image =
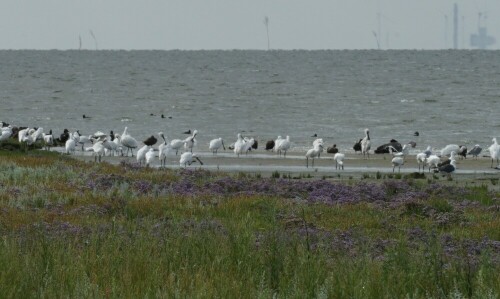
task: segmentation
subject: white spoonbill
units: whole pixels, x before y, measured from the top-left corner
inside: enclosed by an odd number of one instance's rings
[[[162,138],[164,142],[159,145],[158,148],[159,152],[158,156],[160,161],[161,167],[165,167],[166,165],[166,158],[168,153],[170,149],[170,144],[166,139],[163,132],[159,132],[158,135]]]
[[[237,136],[237,140],[234,145],[234,153],[239,157],[240,153],[241,155],[245,149],[245,142],[241,135],[241,133],[238,133]]]
[[[338,168],[342,168],[340,169],[344,170],[344,162],[343,162],[345,158],[345,154],[341,153],[336,153],[333,158],[335,161],[336,165],[336,169]]]
[[[0,142],[7,140],[12,136],[13,132],[11,127],[10,126],[8,127],[3,127],[1,131],[0,138]]]
[[[393,174],[395,171],[395,167],[398,167],[398,172],[400,172],[400,169],[403,164],[404,166],[404,156],[405,158],[404,152],[400,152],[394,153],[394,147],[390,146],[389,145],[389,150],[392,155],[393,155],[393,160],[392,158],[391,163],[393,167]]]
[[[151,147],[146,153],[145,158],[146,162],[146,166],[149,166],[153,160],[156,155],[155,154],[155,150]]]
[[[286,154],[287,152],[290,148],[291,147],[290,136],[286,136],[286,139],[280,140],[282,141],[278,144],[277,149],[278,154],[281,156],[281,152],[283,151],[284,153],[284,157],[286,157]]]
[[[452,151],[456,153],[458,152],[460,148],[459,145],[455,144],[448,144],[450,145],[446,145],[441,151],[441,156],[450,156]]]
[[[105,155],[105,148],[103,144],[106,139],[100,139],[96,141],[91,148],[93,151],[94,158],[95,162],[101,162],[101,157]]]
[[[136,158],[139,165],[142,165],[146,163],[146,152],[149,150],[150,146],[146,145],[145,145],[137,151],[137,155]]]
[[[133,150],[139,146],[139,144],[137,140],[130,135],[129,135],[128,131],[128,127],[125,127],[120,139],[121,144],[126,148],[127,148],[126,156],[128,156],[129,149],[131,152],[133,158]]]
[[[314,167],[314,159],[319,156],[323,148],[323,144],[319,143],[317,143],[313,148],[308,150],[306,153],[305,158],[306,156],[306,166],[308,169],[308,161],[310,157],[312,160],[312,167]]]
[[[493,169],[493,163],[495,159],[498,165],[500,153],[500,146],[497,141],[497,138],[493,138],[492,141],[493,143],[488,149],[490,153],[491,159],[492,159],[491,166]]]
[[[66,142],[65,144],[65,148],[66,154],[74,153],[75,152],[76,144],[77,141],[76,140],[77,136],[75,136],[75,133],[70,133],[70,137],[69,138]]]
[[[218,149],[222,146],[225,151],[226,149],[222,138],[217,138],[212,140],[211,140],[209,144],[209,148],[215,156],[215,154],[217,154]]]
[[[436,155],[434,154],[427,157],[426,162],[429,168],[429,173],[432,166],[432,168],[437,168],[439,163],[441,162],[440,158]]]
[[[182,154],[179,162],[181,167],[184,166],[185,168],[195,162],[196,162],[196,160],[201,164],[199,165],[203,165],[203,163],[196,154],[194,154],[190,152],[186,152]]]
[[[361,151],[363,155],[364,159],[366,154],[368,159],[369,157],[369,151],[371,147],[371,143],[369,134],[369,130],[367,127],[365,130],[365,136],[361,141]]]
[[[184,147],[186,151],[190,151],[191,152],[193,151],[193,147],[195,146],[197,142],[195,138],[198,133],[197,129],[196,131],[195,129],[192,134],[192,136],[188,137],[184,140]]]

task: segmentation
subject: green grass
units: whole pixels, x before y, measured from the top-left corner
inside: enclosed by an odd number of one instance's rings
[[[185,179],[180,171],[150,169],[130,170],[118,165],[85,163],[63,156],[40,152],[21,153],[0,151],[0,298],[37,297],[52,298],[57,297],[135,298],[139,297],[182,298],[433,298],[498,298],[500,291],[499,253],[489,249],[472,257],[465,246],[452,246],[454,242],[471,242],[485,240],[500,240],[500,218],[496,209],[499,194],[490,192],[486,186],[474,187],[463,199],[445,198],[433,195],[427,199],[399,204],[388,202],[368,202],[339,204],[309,203],[302,199],[280,197],[275,194],[184,195],[171,192],[139,192],[131,187],[138,182],[149,182],[154,186],[167,182],[176,182]],[[224,178],[227,174],[203,172],[189,182],[200,185],[217,177]],[[106,180],[109,186],[105,188],[90,186],[87,182],[102,183]],[[458,205],[462,200],[477,203],[462,207]],[[249,179],[247,174],[235,174],[236,179]],[[415,182],[423,188],[428,184]]]

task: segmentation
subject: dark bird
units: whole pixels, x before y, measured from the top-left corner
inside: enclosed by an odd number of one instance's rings
[[[161,114],[161,118],[165,118],[164,114]]]
[[[274,140],[270,140],[266,142],[266,145],[265,150],[273,150],[273,149],[275,145],[275,141]]]
[[[9,125],[9,124],[2,121],[0,123],[1,123],[1,127],[8,127]]]
[[[477,160],[478,155],[481,153],[482,149],[477,143],[468,153],[468,155],[470,155],[476,158]]]
[[[254,149],[258,149],[258,142],[255,138],[254,141],[254,142],[251,147]]]
[[[450,157],[443,161],[437,164],[438,168],[444,166],[448,165],[452,162],[451,161],[455,160],[455,156],[456,154],[455,152],[451,152]]]
[[[359,140],[359,141],[354,144],[353,148],[355,152],[359,152],[357,151],[361,152],[361,143],[362,139]]]
[[[395,139],[391,139],[389,143],[385,144],[382,145],[376,148],[374,152],[377,154],[381,154],[390,153],[390,147],[393,147],[396,152],[401,152],[403,148],[401,144],[396,140]]]
[[[451,160],[450,164],[444,165],[440,167],[436,170],[435,169],[436,174],[438,172],[444,174],[451,175],[456,169],[456,164],[455,160]]]
[[[109,136],[110,134],[110,139],[112,142],[115,138],[115,136],[113,130],[111,130]]]
[[[83,119],[91,119],[91,117],[87,116],[84,114],[83,115]]]
[[[318,135],[316,133],[311,136],[312,137],[318,137]]]
[[[467,147],[463,145],[460,145],[457,154],[465,159],[466,159],[467,151]]]
[[[155,116],[155,114],[151,113],[150,112],[150,116]]]
[[[190,129],[187,131],[183,132],[183,134],[192,134],[192,131]]]
[[[68,129],[64,129],[63,133],[62,133],[58,139],[59,142],[64,144],[69,138],[69,133]]]
[[[417,144],[415,143],[417,142],[411,141],[407,143],[410,144],[412,148],[415,148]]]
[[[415,131],[414,134],[414,136],[419,136],[419,132],[417,131]]]
[[[144,144],[148,146],[152,146],[157,143],[157,138],[154,137],[154,135],[151,135],[150,137],[143,141]]]
[[[328,147],[327,149],[327,153],[334,154],[338,153],[338,148],[337,148],[335,143],[332,147]]]

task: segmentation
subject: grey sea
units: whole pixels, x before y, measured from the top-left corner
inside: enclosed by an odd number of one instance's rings
[[[394,138],[403,144],[413,139],[420,150],[428,145],[438,149],[450,143],[489,146],[492,138],[500,136],[500,52],[494,51],[291,51],[17,51],[0,51],[0,120],[19,126],[43,127],[46,132],[51,128],[56,136],[65,128],[91,134],[99,130],[121,132],[127,126],[130,133],[140,141],[162,130],[170,139],[185,137],[182,131],[198,129],[199,150],[206,150],[208,140],[221,136],[229,143],[235,141],[237,133],[256,138],[262,144],[267,140],[289,135],[297,152],[309,148],[315,134],[324,139],[327,145],[336,144],[342,151],[351,152],[353,143],[364,136],[364,128],[370,128],[373,148]],[[416,130],[421,134],[417,137],[413,136]],[[83,119],[83,114],[92,118]]]

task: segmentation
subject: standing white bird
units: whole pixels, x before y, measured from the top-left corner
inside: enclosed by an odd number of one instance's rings
[[[181,167],[184,166],[185,168],[195,162],[196,162],[196,160],[201,164],[199,165],[203,165],[203,163],[196,154],[194,154],[190,152],[186,152],[182,154],[179,162]]]
[[[432,166],[432,168],[437,168],[439,163],[441,162],[440,158],[436,155],[434,154],[427,157],[426,162],[429,168],[429,173]]]
[[[371,147],[371,143],[369,134],[369,130],[367,127],[365,130],[365,136],[361,141],[361,151],[363,155],[364,159],[366,154],[368,159],[369,157],[369,151]]]
[[[222,138],[218,138],[211,140],[209,144],[209,148],[215,156],[216,153],[217,154],[218,149],[222,146],[224,150],[226,150]]]
[[[197,130],[194,130],[192,134],[192,136],[187,137],[184,141],[184,148],[187,150],[185,151],[190,151],[192,154],[193,148],[197,142],[195,138],[198,132]]]
[[[146,145],[145,145],[137,151],[137,157],[136,155],[137,162],[141,165],[146,163],[146,152],[149,150],[150,146]]]
[[[75,136],[75,133],[70,133],[69,138],[66,142],[65,145],[66,154],[74,153],[75,151],[76,146],[76,142],[77,136]]]
[[[282,141],[278,144],[277,149],[278,154],[281,156],[281,152],[283,151],[284,153],[284,157],[286,157],[286,154],[287,152],[290,148],[291,147],[290,136],[286,136],[286,139],[280,140]]]
[[[158,156],[160,161],[161,167],[165,167],[166,165],[166,158],[170,149],[170,144],[166,139],[164,136],[163,132],[159,132],[158,135],[162,138],[164,142],[159,145],[158,148],[159,152]]]
[[[0,137],[0,142],[8,140],[12,135],[13,133],[12,129],[9,125],[8,127],[5,127],[1,128]]]
[[[340,169],[344,170],[344,162],[343,162],[345,158],[345,154],[341,153],[336,153],[333,158],[335,160],[336,164],[336,169],[338,168],[342,168]]]
[[[86,136],[80,135],[79,131],[77,129],[76,134],[77,132],[79,136],[78,141],[78,145],[82,145],[81,146],[83,152],[84,148],[85,144],[90,143],[92,143],[92,135]],[[100,136],[96,136],[94,137],[98,137]]]
[[[95,142],[91,148],[93,151],[94,158],[95,162],[101,162],[101,157],[105,155],[105,148],[103,144],[106,140],[105,138],[101,138]]]
[[[394,153],[394,147],[390,146],[389,145],[389,150],[392,155],[393,155],[393,160],[392,158],[391,163],[393,167],[393,174],[395,171],[395,167],[398,167],[398,172],[400,172],[400,168],[403,164],[404,166],[404,159],[405,155],[404,152],[400,152]]]
[[[176,155],[178,155],[178,152],[184,144],[184,140],[176,139],[174,139],[170,141],[170,147],[171,149],[176,151]]]
[[[319,145],[321,145],[321,147],[319,147],[319,151],[320,150],[317,157],[320,158],[321,153],[323,152],[324,146],[324,142],[322,138],[318,138],[314,140],[312,144],[313,144],[313,148]]]
[[[121,142],[121,135],[117,133],[112,135],[111,136],[112,140],[111,142],[115,143],[115,147],[114,145],[115,150],[115,154],[118,154],[116,153],[121,152],[121,156],[123,156],[123,148]]]
[[[420,173],[420,167],[422,164],[422,171],[424,171],[426,161],[427,157],[427,154],[425,152],[421,152],[416,155],[417,164],[418,162],[419,171]]]
[[[145,157],[146,159],[146,166],[149,166],[153,160],[155,156],[155,150],[151,147],[146,153]]]
[[[54,139],[52,133],[52,129],[51,131],[50,129],[48,134],[43,133],[42,136],[44,144],[44,148],[47,150],[50,150],[50,147],[54,145]]]
[[[284,139],[283,140],[282,136],[278,136],[276,140],[275,139],[274,144],[273,151],[277,151],[278,147]]]
[[[489,150],[492,161],[491,164],[491,168],[493,168],[493,163],[495,159],[498,165],[500,154],[500,146],[497,141],[497,138],[494,138],[492,139],[493,143],[488,149]]]
[[[450,145],[446,145],[441,151],[441,156],[450,156],[452,151],[456,153],[458,152],[460,148],[459,145],[453,144],[448,144]]]
[[[313,148],[308,150],[305,155],[306,159],[306,166],[308,169],[308,161],[310,157],[312,160],[312,167],[314,167],[314,159],[319,156],[323,148],[323,144],[319,143],[317,143]]]
[[[244,143],[242,150],[243,153],[248,154],[248,153],[252,148],[255,142],[255,139],[253,138],[248,138],[250,139],[245,138]]]
[[[127,148],[126,156],[128,156],[129,149],[131,152],[133,158],[133,149],[137,148],[139,145],[138,141],[130,135],[129,135],[128,131],[128,127],[125,127],[125,128],[120,138],[120,143],[126,148]]]
[[[238,133],[237,136],[237,140],[234,145],[234,153],[239,157],[245,150],[245,142],[241,135],[241,133]]]

